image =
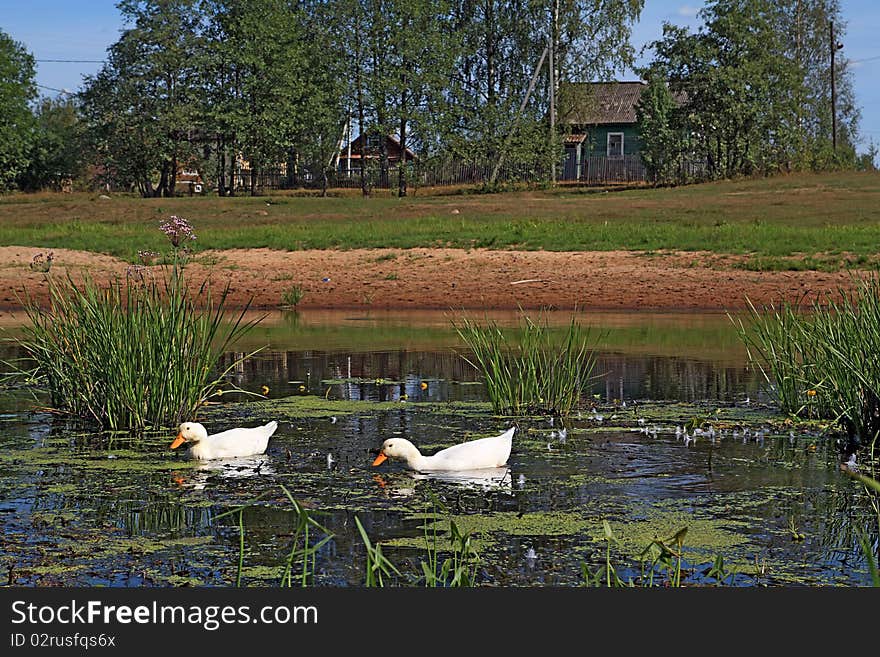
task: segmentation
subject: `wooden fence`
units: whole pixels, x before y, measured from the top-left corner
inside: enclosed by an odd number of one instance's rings
[[[561,162],[557,169],[557,181],[593,185],[651,182],[648,172],[639,154],[620,157],[593,156],[582,158],[579,170],[572,161]],[[435,162],[408,164],[408,186],[423,187],[488,184],[495,167],[495,162],[465,161]],[[255,185],[258,191],[293,188],[321,189],[324,184],[322,177],[305,171],[293,180],[282,172],[269,170],[258,174]],[[551,177],[548,167],[537,164],[514,163],[501,166],[496,179],[497,183],[546,183]],[[358,188],[361,184],[359,169],[349,171],[332,171],[328,173],[326,184],[328,188]],[[387,177],[383,180],[377,167],[368,169],[367,183],[370,188],[385,189],[398,187],[398,166],[389,168]],[[698,179],[706,175],[706,162],[682,160],[677,168],[681,181]],[[235,179],[236,189],[249,190],[251,183],[251,171],[246,169],[238,171]]]
[[[646,182],[648,178],[646,168],[640,156],[636,155],[625,155],[617,158],[602,156],[591,156],[582,158],[580,176],[575,175],[568,179],[593,184],[623,183],[638,182]]]

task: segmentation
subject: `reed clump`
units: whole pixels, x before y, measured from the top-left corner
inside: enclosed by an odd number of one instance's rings
[[[305,295],[305,292],[301,286],[297,285],[292,285],[283,291],[281,297],[282,306],[296,308]]]
[[[34,367],[29,374],[48,390],[53,410],[94,421],[104,428],[134,430],[176,424],[193,414],[235,365],[218,372],[218,360],[254,321],[244,321],[244,311],[231,323],[224,318],[225,289],[215,302],[204,285],[197,295],[206,305],[198,308],[192,295],[187,292],[181,271],[161,282],[138,283],[130,277],[103,287],[89,277],[79,284],[69,279],[49,282],[49,309],[30,304],[25,308],[29,321],[17,341]]]
[[[172,425],[192,416],[236,365],[253,354],[246,354],[221,371],[220,358],[234,342],[260,320],[245,321],[246,308],[230,319],[225,308],[229,285],[215,298],[205,281],[196,291],[190,291],[185,280],[184,267],[178,253],[182,233],[195,240],[187,221],[174,217],[177,223],[163,224],[161,229],[172,237],[174,252],[172,268],[130,267],[126,275],[102,286],[87,274],[79,284],[72,279],[47,277],[49,296],[48,309],[27,300],[24,307],[29,321],[16,341],[24,353],[27,365],[19,371],[47,389],[54,411],[90,420],[110,430],[133,430]]]
[[[880,278],[875,274],[868,278],[855,280],[850,289],[840,289],[835,296],[805,304],[801,301],[757,307],[749,302],[746,319],[732,318],[740,338],[746,346],[750,361],[763,375],[770,389],[784,411],[800,417],[830,419],[840,423],[856,443],[874,442],[880,432],[880,298]]]
[[[589,332],[573,318],[564,332],[552,331],[545,314],[536,320],[523,313],[520,329],[504,331],[495,321],[487,320],[486,325],[481,325],[466,316],[453,323],[455,330],[471,351],[471,356],[462,356],[485,377],[488,396],[496,414],[523,416],[542,413],[565,416],[576,409],[584,392],[594,377],[595,356],[590,344]]]

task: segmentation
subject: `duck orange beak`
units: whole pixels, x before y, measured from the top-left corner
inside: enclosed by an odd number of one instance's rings
[[[387,457],[384,453],[380,452],[373,462],[371,466],[376,466],[381,465],[386,459],[387,461]]]
[[[175,440],[171,443],[170,448],[172,450],[177,448],[185,442],[185,440],[181,434],[178,434]]]

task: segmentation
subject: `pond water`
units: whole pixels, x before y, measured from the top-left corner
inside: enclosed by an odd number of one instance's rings
[[[442,557],[449,555],[448,522],[470,535],[479,557],[474,574],[477,584],[510,586],[577,585],[605,566],[611,528],[610,560],[623,580],[641,573],[641,554],[655,538],[667,539],[684,528],[684,581],[709,584],[720,578],[710,568],[723,557],[723,584],[736,586],[865,585],[871,582],[859,539],[864,534],[877,551],[877,516],[862,486],[841,473],[835,434],[816,424],[789,425],[769,400],[726,315],[701,314],[601,313],[578,316],[596,336],[597,378],[580,414],[561,422],[548,417],[508,418],[493,416],[477,373],[463,358],[463,348],[445,313],[402,314],[363,311],[271,314],[226,359],[264,347],[230,375],[230,384],[255,393],[268,386],[267,400],[228,390],[200,418],[210,430],[280,421],[265,456],[197,464],[168,449],[172,431],[139,435],[97,433],[43,411],[27,389],[5,390],[0,398],[0,519],[4,527],[0,577],[19,585],[202,586],[279,585],[296,533],[293,499],[333,536],[318,548],[306,572],[310,586],[361,586],[367,555],[355,518],[401,572],[385,583],[422,586],[422,565],[435,538]],[[408,437],[426,453],[465,440],[499,433],[513,424],[518,427],[508,468],[489,473],[428,476],[406,471],[398,461],[370,467],[375,451],[388,436]],[[684,442],[675,431],[693,417],[709,420],[719,433]],[[519,321],[514,313],[491,316],[503,326]],[[292,568],[295,585],[304,567],[296,556]],[[565,325],[571,316],[548,315],[550,323]],[[312,545],[326,534],[313,527],[309,540]]]

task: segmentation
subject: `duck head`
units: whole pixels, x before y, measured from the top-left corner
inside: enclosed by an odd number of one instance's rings
[[[377,466],[383,463],[387,458],[400,458],[410,463],[422,457],[419,451],[409,440],[401,438],[392,438],[384,441],[378,455],[371,465]]]
[[[180,425],[178,434],[175,440],[170,444],[170,449],[175,449],[185,443],[190,443],[195,444],[207,437],[207,432],[205,428],[202,424],[194,422],[185,422]]]

